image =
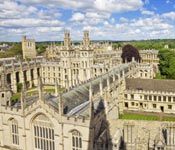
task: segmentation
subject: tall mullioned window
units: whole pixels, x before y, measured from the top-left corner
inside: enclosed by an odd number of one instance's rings
[[[72,150],[82,150],[82,137],[80,133],[81,132],[76,131],[78,130],[74,130],[71,132],[72,136]]]
[[[12,144],[17,145],[19,145],[19,136],[18,123],[15,119],[12,119],[11,122],[11,132],[12,140]]]
[[[49,119],[45,116],[43,115],[39,115],[34,121],[33,125],[34,135],[34,148],[37,150],[55,150],[54,135],[54,131],[53,126]]]

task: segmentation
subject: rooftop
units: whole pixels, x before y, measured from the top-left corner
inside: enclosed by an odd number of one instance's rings
[[[132,78],[128,78],[127,80],[126,78],[126,89],[131,90],[137,90],[152,91],[169,92],[175,92],[175,80],[169,80],[153,79],[144,79],[134,78],[136,79]]]

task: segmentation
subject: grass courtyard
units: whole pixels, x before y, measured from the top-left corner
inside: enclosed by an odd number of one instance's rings
[[[175,121],[175,117],[171,117],[156,115],[158,114],[154,115],[147,115],[139,114],[125,113],[126,114],[122,114],[118,117],[121,119],[136,120],[141,120],[156,121]]]
[[[49,93],[55,93],[55,88],[50,86],[46,86],[45,88],[44,86],[44,92]],[[36,94],[37,92],[38,94],[38,89],[36,88],[32,88],[34,89],[31,89],[26,92],[27,96],[31,96]],[[20,91],[19,93],[12,94],[14,95],[11,97],[11,99],[14,103],[15,102],[20,99],[21,95]],[[57,90],[62,91],[65,89],[61,88]]]

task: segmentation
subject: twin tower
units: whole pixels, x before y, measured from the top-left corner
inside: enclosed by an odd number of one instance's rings
[[[23,59],[32,58],[36,58],[37,54],[35,40],[33,39],[27,39],[26,36],[23,36],[22,39],[22,45]],[[69,49],[71,45],[70,32],[66,30],[64,34],[64,47],[67,49]],[[88,48],[90,44],[89,35],[89,31],[84,31],[83,44],[84,47],[87,48]]]
[[[69,48],[71,45],[70,32],[69,31],[65,31],[64,36],[64,46],[67,48]],[[89,30],[88,32],[87,30],[83,32],[84,36],[83,37],[83,46],[86,48],[88,48],[90,44],[89,35]]]

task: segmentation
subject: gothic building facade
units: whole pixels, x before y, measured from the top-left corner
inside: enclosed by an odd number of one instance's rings
[[[47,58],[38,58],[27,61],[22,61],[5,59],[1,61],[0,72],[0,149],[5,150],[78,150],[171,150],[175,150],[175,123],[166,121],[154,121],[132,120],[121,119],[120,116],[128,112],[139,113],[158,114],[160,118],[164,115],[173,116],[175,107],[174,102],[175,97],[174,90],[174,81],[164,80],[153,80],[156,72],[154,68],[158,65],[157,51],[153,51],[154,57],[146,57],[146,59],[152,59],[148,62],[144,60],[138,64],[133,58],[132,62],[121,63],[120,51],[108,50],[99,54],[94,52],[97,45],[91,44],[89,37],[89,33],[85,30],[82,45],[76,46],[71,42],[69,32],[65,31],[64,45],[58,46],[54,46],[54,44],[47,49]],[[11,99],[12,95],[17,92],[21,83],[23,84],[20,98],[15,104]],[[44,91],[45,85],[54,85],[54,93],[49,93]],[[30,96],[28,95],[27,90],[33,87],[37,87],[37,92]],[[60,87],[64,87],[65,91],[59,92]]]

